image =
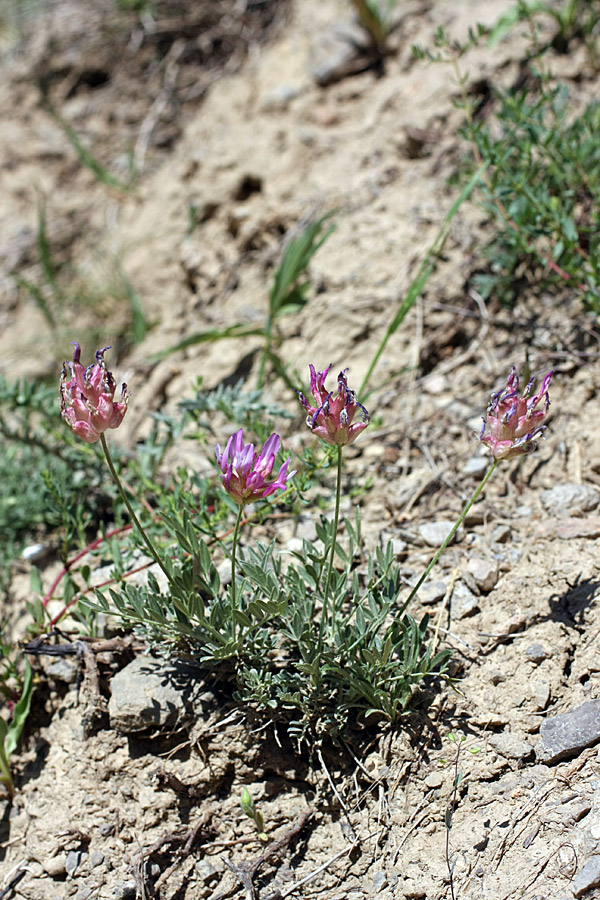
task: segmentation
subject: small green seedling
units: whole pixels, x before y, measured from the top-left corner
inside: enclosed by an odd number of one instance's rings
[[[27,660],[22,692],[20,699],[16,705],[9,725],[4,718],[0,716],[0,781],[6,788],[11,798],[14,796],[14,785],[10,768],[10,758],[16,747],[30,709],[33,687],[32,669]]]
[[[267,841],[268,837],[264,830],[264,821],[262,813],[258,809],[247,788],[244,787],[241,796],[240,805],[244,814],[254,822],[257,828],[258,836],[261,841]]]

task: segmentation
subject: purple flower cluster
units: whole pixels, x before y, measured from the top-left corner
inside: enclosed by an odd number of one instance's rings
[[[531,397],[534,378],[529,381],[522,395],[518,395],[519,380],[514,365],[508,377],[505,389],[492,395],[479,439],[489,446],[493,456],[496,460],[513,458],[530,452],[536,449],[535,439],[548,427],[543,423],[548,414],[550,402],[548,390],[553,371],[548,372],[545,376],[539,392]],[[537,408],[540,403],[544,403],[541,408]]]
[[[287,480],[295,474],[295,470],[288,473],[289,457],[280,468],[275,480],[270,482],[266,480],[271,475],[276,457],[280,447],[280,437],[274,433],[269,437],[260,453],[255,452],[253,444],[243,445],[243,429],[240,430],[230,437],[224,451],[217,444],[216,451],[217,462],[222,473],[221,480],[225,489],[235,502],[242,506],[263,498],[287,486]]]
[[[114,398],[116,383],[112,373],[107,369],[103,354],[111,347],[106,347],[96,352],[96,363],[86,368],[80,362],[81,349],[78,343],[72,342],[75,348],[72,362],[64,362],[60,382],[61,414],[74,433],[89,443],[95,443],[105,430],[118,428],[125,416],[129,396],[126,384],[122,385],[121,401],[115,402]]]
[[[338,376],[338,390],[336,395],[325,388],[325,381],[332,365],[318,373],[312,364],[309,365],[311,390],[315,401],[315,406],[310,405],[303,394],[298,391],[300,401],[307,412],[306,423],[313,433],[329,444],[341,446],[353,443],[360,433],[368,426],[370,419],[369,412],[356,400],[356,393],[348,387],[345,368]],[[353,421],[358,411],[362,421]]]

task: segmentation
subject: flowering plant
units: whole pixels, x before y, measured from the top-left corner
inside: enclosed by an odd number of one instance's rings
[[[368,426],[370,419],[368,411],[357,401],[355,392],[348,387],[346,373],[348,369],[342,370],[338,376],[338,390],[336,395],[325,388],[325,381],[332,365],[318,373],[312,364],[309,365],[311,389],[315,400],[316,406],[310,405],[302,392],[298,391],[300,401],[307,412],[306,423],[313,433],[329,444],[341,446],[353,443],[361,432]],[[358,410],[363,421],[353,421]]]
[[[492,395],[479,437],[481,441],[489,446],[494,460],[509,459],[532,452],[537,446],[534,439],[546,429],[544,422],[548,414],[550,403],[548,389],[553,372],[549,372],[545,375],[539,393],[530,396],[534,381],[530,379],[522,395],[518,396],[519,379],[513,365],[507,379],[506,388]],[[543,400],[543,408],[537,408]],[[490,432],[485,435],[486,427]]]
[[[86,368],[80,362],[81,350],[78,342],[73,342],[75,348],[72,361],[64,362],[60,382],[61,414],[71,429],[86,442],[95,443],[106,430],[118,428],[122,422],[126,412],[129,395],[126,384],[122,385],[121,401],[115,402],[116,381],[106,365],[104,354],[111,347],[106,347],[96,352],[96,363]]]
[[[238,505],[243,506],[268,496],[287,486],[287,480],[295,474],[295,470],[288,473],[290,457],[287,458],[280,468],[275,480],[270,482],[265,481],[271,475],[276,457],[281,443],[279,436],[275,433],[271,434],[260,453],[255,452],[253,444],[243,445],[243,429],[240,428],[228,441],[224,451],[217,444],[216,451],[217,462],[222,473],[220,477],[226,491]]]

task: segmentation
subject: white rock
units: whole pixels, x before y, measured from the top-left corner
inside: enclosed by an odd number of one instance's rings
[[[496,562],[482,557],[470,556],[468,563],[468,568],[476,583],[480,590],[487,593],[494,588],[498,580],[498,567]]]

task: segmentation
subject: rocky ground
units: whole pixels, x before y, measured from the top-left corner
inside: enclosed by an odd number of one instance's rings
[[[600,385],[595,319],[584,316],[575,293],[521,299],[512,311],[482,304],[468,284],[491,226],[476,204],[462,206],[443,254],[421,297],[380,358],[368,404],[375,421],[349,455],[348,482],[372,485],[359,498],[368,545],[393,539],[408,584],[418,575],[486,469],[485,452],[473,437],[490,392],[502,386],[511,363],[523,367],[526,352],[536,375],[553,369],[551,427],[535,455],[501,466],[416,601],[413,615],[429,610],[440,644],[453,648],[458,689],[444,687],[428,712],[362,736],[356,745],[299,755],[271,729],[255,729],[238,709],[220,706],[210,685],[148,657],[127,639],[98,653],[102,691],[110,698],[105,728],[89,728],[95,695],[89,680],[79,689],[75,663],[45,661],[33,715],[15,762],[17,793],[13,807],[6,802],[0,851],[1,895],[29,900],[267,898],[529,900],[600,897],[600,719],[596,540],[600,536],[597,392]],[[155,355],[198,331],[264,320],[268,287],[284,234],[301,222],[335,209],[336,230],[311,263],[313,295],[303,311],[285,320],[280,340],[286,360],[303,378],[308,364],[350,368],[351,383],[358,383],[457,193],[448,183],[462,151],[457,87],[450,69],[413,60],[412,43],[430,46],[440,24],[462,40],[473,22],[492,23],[512,5],[504,0],[417,0],[402,4],[384,65],[376,71],[350,41],[357,34],[349,5],[340,0],[269,2],[162,3],[141,17],[106,0],[30,4],[4,21],[0,86],[2,179],[0,372],[8,376],[47,377],[69,353],[68,342],[113,344],[111,365],[133,390],[130,412],[116,438],[129,447],[149,431],[148,411],[172,411],[200,375],[208,388],[240,375],[255,383],[260,342],[247,339],[197,345],[157,362]],[[517,27],[492,53],[482,44],[464,60],[470,91],[515,83],[529,40]],[[578,106],[597,96],[599,82],[581,45],[551,61]],[[143,341],[132,347],[127,287],[132,285],[151,327]],[[238,804],[247,785],[265,818],[269,842],[262,843]],[[108,182],[81,162],[64,125],[68,123],[114,180]],[[52,285],[38,254],[41,203],[57,272]],[[18,618],[28,591],[26,576],[16,577],[2,617]],[[308,525],[287,521],[272,531],[282,547]],[[55,321],[50,320],[18,277],[40,285]],[[194,463],[205,451],[174,448],[170,461]],[[285,439],[293,446],[305,439],[300,416]],[[49,586],[58,564],[50,560],[42,574]],[[278,383],[277,401],[296,407]],[[454,803],[452,830],[445,828],[446,811]]]

